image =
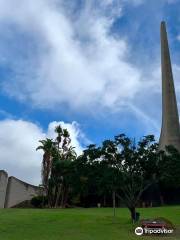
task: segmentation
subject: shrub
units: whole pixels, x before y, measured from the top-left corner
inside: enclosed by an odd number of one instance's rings
[[[47,197],[45,196],[36,196],[31,199],[31,203],[33,206],[33,207],[37,208],[41,208],[47,205],[48,201],[47,202]]]

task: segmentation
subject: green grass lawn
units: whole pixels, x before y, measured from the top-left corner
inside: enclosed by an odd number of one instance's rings
[[[115,240],[122,239],[120,240],[149,239],[162,239],[162,237],[139,237],[134,234],[134,228],[130,222],[128,209],[120,208],[116,211],[117,216],[114,223],[112,217],[113,211],[109,208],[105,208],[97,209],[93,208],[93,209],[45,209],[0,209],[0,240]],[[164,217],[170,220],[176,227],[180,226],[180,206],[176,207],[166,207],[142,209],[137,210],[141,213],[141,218],[160,217]],[[167,237],[164,239],[173,240],[180,240],[180,234],[173,237]]]

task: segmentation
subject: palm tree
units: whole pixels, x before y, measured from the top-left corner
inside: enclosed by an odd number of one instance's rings
[[[68,147],[71,142],[70,134],[69,133],[67,129],[63,129],[63,141],[62,146],[63,152],[66,152],[70,149]]]
[[[56,144],[58,148],[59,158],[60,161],[72,159],[74,159],[76,158],[76,154],[74,148],[70,146],[69,146],[71,142],[70,135],[67,129],[63,129],[59,124],[55,129],[55,131],[57,134],[56,140]],[[56,196],[55,207],[57,207],[60,201],[60,195],[61,197],[61,207],[63,207],[65,201],[65,196],[64,196],[67,191],[64,180],[65,180],[63,175],[61,175],[56,179],[57,181],[57,192]]]
[[[62,140],[63,132],[63,130],[61,126],[59,125],[55,127],[55,132],[56,132],[58,136],[56,138],[58,149],[59,151],[60,147],[60,144]]]
[[[55,131],[57,134],[56,140],[58,148],[59,151],[60,149],[60,145],[61,143],[61,147],[63,151],[63,153],[67,151],[68,149],[68,147],[71,141],[70,136],[70,135],[67,129],[62,129],[62,128],[59,124],[57,127],[56,125]]]
[[[48,202],[49,206],[54,207],[58,207],[58,205],[64,206],[68,195],[68,191],[69,187],[66,178],[67,173],[66,165],[70,164],[71,161],[76,159],[76,153],[74,147],[70,146],[71,140],[70,135],[67,129],[63,129],[59,124],[55,129],[57,136],[54,140],[47,138],[44,140],[40,140],[41,145],[37,147],[36,151],[40,149],[44,151],[42,165],[42,183],[45,188],[46,193],[48,197]]]
[[[46,193],[48,193],[48,181],[50,176],[52,164],[52,154],[54,147],[54,143],[52,139],[47,138],[44,140],[40,140],[41,145],[36,148],[36,150],[42,150],[44,151],[42,165],[41,174],[42,180],[42,184],[45,188]]]

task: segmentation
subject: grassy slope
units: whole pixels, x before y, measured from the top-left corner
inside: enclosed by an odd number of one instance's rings
[[[114,224],[112,221],[112,209],[108,208],[109,209],[71,209],[57,210],[53,209],[49,210],[23,209],[0,209],[0,239],[5,240],[102,240],[113,240],[120,239],[124,240],[145,239],[155,239],[159,240],[159,237],[149,238],[151,237],[141,237],[135,236],[134,231],[129,219],[129,213],[127,209],[117,209],[117,216]],[[142,209],[139,209],[142,218],[155,217],[159,217],[159,216],[167,218],[173,222],[176,226],[180,225],[180,206],[178,207],[170,207]],[[179,237],[169,237],[164,239],[172,240],[180,240],[180,234]]]

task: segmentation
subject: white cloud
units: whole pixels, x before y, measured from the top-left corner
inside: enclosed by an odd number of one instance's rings
[[[138,67],[129,60],[133,49],[131,49],[127,40],[126,36],[115,36],[111,31],[112,23],[119,17],[124,14],[123,7],[125,3],[136,5],[141,4],[148,1],[138,0],[86,0],[83,7],[79,6],[78,10],[72,10],[76,1],[46,0],[27,1],[19,0],[0,0],[0,47],[1,57],[0,61],[7,64],[9,68],[14,70],[15,74],[10,78],[2,83],[3,90],[10,95],[22,101],[26,101],[35,107],[55,109],[60,108],[65,105],[78,112],[85,111],[91,114],[96,108],[95,115],[106,108],[106,112],[133,109],[135,115],[139,116],[140,121],[147,122],[148,127],[153,129],[157,126],[159,110],[153,97],[157,92],[160,96],[160,78],[159,65],[154,67],[156,59],[148,63],[142,63],[141,67]],[[13,49],[13,45],[19,35],[33,40],[33,44],[26,45],[26,41],[21,41],[22,45],[17,43]],[[25,53],[25,57],[14,56],[13,53],[14,48]],[[157,116],[152,117],[149,113],[150,106],[154,107]],[[5,44],[7,39],[3,36],[7,36],[8,42],[8,46]],[[137,62],[141,62],[141,53]],[[11,49],[13,54],[9,56]],[[144,67],[148,68],[147,73]],[[142,112],[146,117],[142,117]],[[142,103],[146,102],[146,106]]]
[[[177,38],[178,41],[180,41],[180,35],[178,35]]]
[[[135,6],[138,5],[139,5],[146,2],[148,0],[124,0],[124,2],[126,2],[134,4]]]
[[[58,122],[51,122],[48,127],[47,132],[44,132],[41,127],[31,122],[20,120],[4,120],[0,122],[0,169],[3,169],[7,171],[9,175],[12,175],[30,183],[36,184],[40,184],[40,178],[42,155],[42,151],[36,151],[37,146],[40,144],[38,141],[47,137],[52,139],[54,136],[54,129],[59,123],[63,128],[67,128],[71,136],[72,141],[71,144],[72,146],[76,147],[76,151],[79,155],[82,150],[81,144],[79,143],[79,139],[82,133],[80,130],[79,125],[75,122],[70,123]]]
[[[82,130],[81,132],[80,127],[77,122],[67,123],[60,121],[61,122],[53,121],[55,122],[51,122],[48,127],[47,136],[51,137],[49,138],[54,138],[56,137],[56,133],[54,131],[55,127],[59,125],[64,129],[67,129],[70,134],[71,138],[71,145],[76,147],[76,149],[75,149],[78,155],[82,153],[82,147],[79,141],[79,138],[83,139],[82,138],[82,134],[83,136]]]
[[[147,3],[148,5],[148,0],[122,0],[125,2],[131,3],[135,5],[136,6],[140,5],[144,3]],[[162,1],[163,4],[167,2],[168,4],[172,4],[177,2],[177,0],[159,0],[160,4]]]
[[[168,5],[169,4],[173,4],[177,2],[177,0],[167,0]]]
[[[141,83],[141,71],[134,66],[128,61],[129,51],[128,45],[124,38],[118,38],[110,34],[112,24],[116,17],[121,14],[121,6],[118,2],[118,8],[113,7],[116,1],[87,1],[84,7],[75,15],[68,16],[67,7],[63,7],[60,0],[57,8],[57,1],[47,0],[28,1],[14,0],[13,2],[9,0],[4,1],[0,0],[0,26],[9,23],[15,24],[17,31],[19,30],[34,37],[36,43],[41,50],[39,54],[35,53],[24,62],[18,66],[18,61],[15,66],[16,76],[10,81],[3,83],[3,88],[10,95],[22,100],[30,101],[36,106],[46,108],[51,108],[60,104],[67,104],[74,109],[81,109],[85,107],[91,108],[97,105],[103,107],[107,107],[114,108],[128,101],[133,99],[140,89]],[[106,12],[111,8],[110,14]],[[97,3],[99,7],[99,11],[96,7]],[[34,60],[36,64],[34,67]]]

